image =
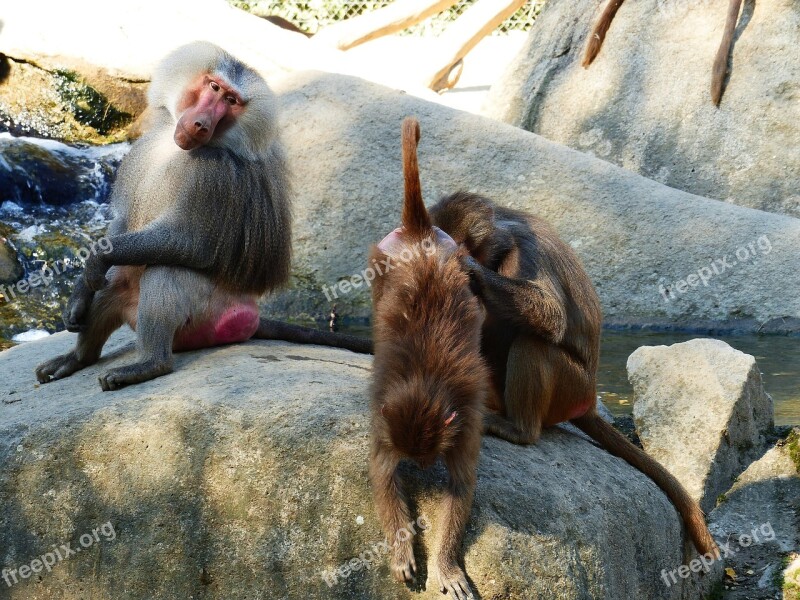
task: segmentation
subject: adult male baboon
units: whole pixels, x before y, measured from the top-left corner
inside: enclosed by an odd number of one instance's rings
[[[111,197],[116,216],[109,228],[111,252],[91,256],[66,308],[64,319],[68,330],[80,332],[75,349],[42,364],[35,371],[40,383],[62,378],[96,362],[109,335],[127,321],[137,332],[139,360],[134,364],[106,371],[99,379],[104,391],[148,380],[172,371],[172,352],[246,340],[253,336],[326,344],[368,351],[369,341],[259,319],[256,298],[288,280],[291,249],[291,222],[287,168],[276,125],[274,95],[259,74],[215,45],[197,41],[173,51],[156,68],[149,91],[150,126],[121,163]]]

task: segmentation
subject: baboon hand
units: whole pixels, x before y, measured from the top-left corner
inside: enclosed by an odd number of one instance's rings
[[[93,292],[99,291],[107,285],[106,274],[108,267],[98,256],[94,255],[87,261],[83,277],[89,289]]]
[[[417,568],[413,551],[413,545],[408,541],[399,544],[394,550],[393,554],[390,561],[390,568],[394,577],[397,581],[409,583],[413,581],[416,573]]]
[[[467,254],[461,257],[460,261],[463,269],[470,277],[470,287],[473,293],[480,296],[482,288],[483,277],[482,272],[483,267],[472,256]]]
[[[439,589],[442,594],[447,594],[451,600],[474,600],[475,597],[467,581],[465,573],[461,568],[454,564],[448,565],[438,565],[438,574]]]
[[[67,330],[71,332],[79,332],[84,330],[86,326],[86,320],[94,296],[94,292],[86,286],[82,280],[78,280],[75,289],[69,299],[63,314],[63,321]]]

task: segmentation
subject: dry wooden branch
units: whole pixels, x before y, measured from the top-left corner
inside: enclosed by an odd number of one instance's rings
[[[479,0],[467,10],[451,25],[447,29],[437,42],[437,49],[434,53],[436,67],[423,80],[424,85],[437,92],[454,86],[458,78],[450,75],[457,65],[475,46],[482,39],[525,4],[526,0]]]
[[[392,4],[380,9],[345,20],[322,29],[314,36],[314,43],[332,46],[343,51],[371,40],[403,30],[453,6],[459,0],[395,0]]]

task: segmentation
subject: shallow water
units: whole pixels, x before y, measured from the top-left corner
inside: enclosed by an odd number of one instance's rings
[[[741,351],[754,356],[761,371],[765,390],[772,396],[775,406],[775,420],[777,425],[800,425],[800,337],[738,335],[734,336],[713,336]],[[598,375],[598,392],[604,403],[614,415],[623,416],[632,414],[633,391],[627,377],[626,362],[631,353],[641,346],[669,345],[707,336],[685,333],[642,332],[605,330],[602,337],[600,363]],[[369,328],[361,326],[348,326],[346,331],[359,335],[370,336]]]
[[[772,396],[775,406],[775,422],[780,425],[800,425],[800,337],[740,335],[734,336],[714,337],[741,351],[754,356],[761,371],[765,390]],[[693,334],[617,331],[604,331],[601,349],[598,391],[606,406],[616,415],[623,415],[632,413],[633,391],[627,377],[626,363],[630,354],[640,346],[669,345],[700,337],[713,337]]]

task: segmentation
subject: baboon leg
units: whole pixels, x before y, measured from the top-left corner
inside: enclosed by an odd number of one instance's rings
[[[594,377],[588,369],[567,352],[536,338],[520,335],[512,343],[509,354],[503,402],[504,416],[491,413],[485,418],[485,428],[488,433],[516,444],[535,444],[543,428],[578,417],[586,413],[596,402]]]
[[[176,332],[193,318],[201,318],[207,308],[214,287],[207,278],[194,272],[177,267],[147,267],[140,281],[140,293],[137,317],[137,337],[138,361],[131,365],[110,369],[99,378],[103,391],[115,390],[127,385],[144,382],[169,373],[173,370],[173,344]]]
[[[37,379],[41,384],[64,378],[98,361],[103,347],[111,334],[123,324],[125,317],[125,310],[130,302],[135,302],[135,298],[130,298],[130,291],[126,283],[112,280],[111,284],[95,294],[88,309],[84,329],[79,333],[76,347],[67,353],[40,364],[35,370]]]
[[[439,537],[436,565],[437,575],[440,592],[455,600],[466,600],[473,597],[466,575],[459,562],[463,555],[462,548],[464,534],[470,516],[476,482],[476,474],[480,445],[480,435],[473,435],[471,440],[457,447],[459,449],[445,454],[444,459],[450,476],[441,511],[442,516],[438,527]]]
[[[393,549],[389,561],[390,569],[394,578],[401,582],[412,582],[417,570],[413,549],[413,540],[409,539],[400,540],[397,535],[411,520],[406,494],[397,470],[398,462],[384,449],[380,448],[378,442],[373,441],[370,461],[369,472],[376,507],[381,525]]]
[[[530,336],[520,335],[512,342],[509,352],[503,401],[504,415],[490,414],[485,420],[486,432],[516,444],[534,444],[538,439],[551,402],[555,385],[552,361],[552,354],[561,352],[544,342]]]

